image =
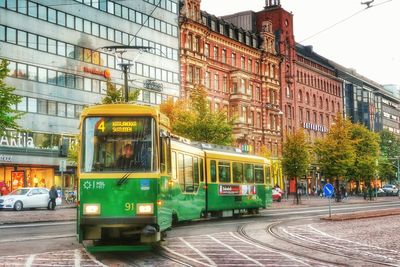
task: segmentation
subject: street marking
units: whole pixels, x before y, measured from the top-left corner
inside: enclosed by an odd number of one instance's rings
[[[197,260],[191,258],[186,256],[171,249],[167,247],[163,247],[163,249],[164,249],[171,253],[183,258],[187,259],[187,260],[195,262],[205,266],[212,266],[210,265]]]
[[[188,247],[193,250],[203,258],[208,261],[211,265],[212,266],[217,266],[217,265],[212,259],[208,257],[203,253],[199,250],[193,246],[188,242],[182,238],[180,236],[179,240],[180,240]]]
[[[259,266],[263,266],[263,264],[262,264],[256,260],[251,258],[246,255],[235,249],[229,245],[226,244],[222,242],[216,238],[210,235],[207,235],[208,237],[212,239],[216,242],[223,246],[224,246],[232,251],[253,262]]]
[[[36,255],[34,254],[33,254],[29,256],[25,263],[25,267],[31,267]]]
[[[76,267],[80,267],[81,257],[81,255],[80,250],[76,249],[74,252],[74,266]]]

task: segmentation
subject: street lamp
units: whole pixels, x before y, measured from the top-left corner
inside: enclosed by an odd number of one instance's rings
[[[143,50],[152,49],[152,47],[144,46],[131,46],[121,45],[117,45],[115,46],[107,46],[101,47],[101,49],[110,51],[114,51],[116,53],[120,53],[121,55],[129,49],[136,49]],[[128,78],[128,72],[129,68],[133,65],[129,63],[124,63],[122,62],[118,64],[121,68],[123,72],[124,76],[124,90],[125,102],[128,103],[129,97]]]

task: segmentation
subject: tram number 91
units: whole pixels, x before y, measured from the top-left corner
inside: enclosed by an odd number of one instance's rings
[[[126,204],[125,202],[125,211],[132,211],[136,208],[135,207],[134,203],[131,203],[127,202]]]

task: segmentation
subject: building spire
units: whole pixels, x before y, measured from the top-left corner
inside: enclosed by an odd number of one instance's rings
[[[281,0],[265,0],[265,8],[275,7],[277,6],[281,6],[280,1]]]

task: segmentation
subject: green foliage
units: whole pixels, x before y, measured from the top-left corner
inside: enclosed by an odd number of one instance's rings
[[[299,130],[291,134],[288,134],[284,143],[283,144],[283,155],[282,164],[283,172],[290,177],[295,178],[305,175],[308,169],[310,162],[310,147],[308,143],[305,135],[303,131]]]
[[[4,135],[7,129],[20,130],[20,126],[15,121],[20,118],[25,113],[14,110],[15,105],[21,101],[22,97],[13,94],[15,89],[14,87],[7,86],[4,81],[9,71],[8,67],[8,62],[4,59],[2,59],[0,65],[0,135]]]
[[[397,158],[400,154],[400,140],[391,132],[385,129],[379,133],[380,139],[380,144],[381,156],[379,160],[379,174],[382,179],[386,180],[390,180],[397,179]]]
[[[330,129],[330,130],[326,137],[317,141],[315,145],[315,150],[318,163],[323,174],[327,177],[344,177],[352,167],[355,161],[356,154],[351,135],[352,123],[347,119],[342,118],[341,114],[337,114],[335,122]]]
[[[207,93],[203,87],[199,86],[194,88],[189,100],[179,100],[175,103],[170,100],[160,106],[160,110],[169,117],[173,132],[183,137],[202,142],[224,145],[229,145],[233,142],[232,135],[232,129],[233,121],[227,117],[227,114],[223,111],[211,112],[207,102]]]
[[[377,165],[379,157],[380,148],[379,144],[380,140],[379,135],[369,130],[365,126],[358,124],[352,125],[350,137],[353,142],[354,147],[356,156],[355,158],[354,165],[350,168],[349,173],[355,180],[363,180],[369,182],[377,175]]]
[[[124,103],[125,103],[125,98],[124,89],[123,87],[117,88],[114,84],[109,81],[111,80],[107,80],[107,88],[106,95],[102,100],[102,104]],[[136,102],[140,93],[140,89],[137,88],[132,91],[130,91],[128,97],[128,101],[129,103]]]

